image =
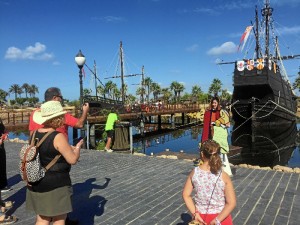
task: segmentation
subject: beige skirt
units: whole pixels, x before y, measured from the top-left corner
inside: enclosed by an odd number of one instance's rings
[[[71,200],[72,192],[72,187],[68,186],[64,186],[64,187],[57,188],[51,191],[47,192],[40,193],[38,192],[33,192],[27,189],[26,196],[26,210],[33,211],[38,215],[40,215],[50,217],[66,214],[72,211],[72,204]]]

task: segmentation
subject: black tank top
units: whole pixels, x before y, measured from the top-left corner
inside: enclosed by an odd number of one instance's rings
[[[36,192],[47,192],[63,186],[71,186],[71,181],[69,173],[71,168],[71,165],[67,163],[62,155],[58,160],[46,173],[43,179],[39,181],[34,183],[29,183],[33,186],[28,186],[29,190]],[[54,138],[59,132],[55,131],[49,135],[39,148],[40,159],[43,167],[45,167],[53,160],[55,156],[60,154],[58,150],[56,150],[53,144]],[[41,133],[37,131],[34,137],[40,140],[47,133]]]

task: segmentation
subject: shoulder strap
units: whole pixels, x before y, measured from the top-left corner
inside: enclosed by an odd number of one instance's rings
[[[51,132],[47,132],[41,140],[37,143],[36,147],[38,148],[45,140],[50,134],[54,132],[55,131],[49,131]]]
[[[61,154],[57,155],[56,155],[54,159],[50,162],[48,164],[45,168],[46,171],[50,169],[58,160],[61,156]],[[49,135],[55,131],[51,131],[46,134],[44,136],[39,142],[36,146],[38,148]]]
[[[31,140],[30,145],[33,146],[34,146],[35,139],[36,129],[31,137]]]
[[[57,155],[55,157],[45,168],[46,171],[50,169],[58,160],[61,156],[61,154]]]

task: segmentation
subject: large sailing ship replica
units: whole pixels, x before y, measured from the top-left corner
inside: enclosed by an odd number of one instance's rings
[[[273,9],[270,5],[270,1],[266,0],[261,11],[262,18],[259,22],[257,6],[255,14],[255,24],[246,28],[241,40],[246,41],[251,31],[253,31],[256,43],[253,58],[245,59],[233,62],[235,65],[233,83],[234,88],[233,92],[231,108],[234,124],[232,136],[232,144],[243,147],[241,154],[243,162],[252,164],[267,165],[272,166],[273,162],[278,163],[278,159],[287,147],[292,145],[292,143],[286,143],[285,140],[295,138],[296,132],[296,122],[297,98],[294,93],[282,62],[288,59],[293,59],[299,57],[300,55],[282,56],[280,54],[277,37],[269,37],[275,33],[272,18]],[[270,40],[275,40],[274,47],[271,53]],[[223,65],[229,63],[219,63]]]

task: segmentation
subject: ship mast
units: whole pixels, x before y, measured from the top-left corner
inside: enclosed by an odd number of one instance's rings
[[[124,72],[123,57],[123,52],[122,41],[120,41],[120,58],[121,74],[121,94],[123,105],[125,102],[125,90],[123,89],[125,89],[124,85],[125,87],[124,82]]]
[[[266,0],[265,6],[266,7],[261,10],[262,14],[263,17],[264,15],[265,21],[265,52],[265,56],[269,58],[269,24],[271,16],[272,16],[273,8],[270,7],[270,3],[269,0]]]
[[[259,55],[260,57],[259,51],[260,53],[259,37],[259,31],[258,24],[259,26],[258,15],[258,10],[256,5],[255,14],[255,30],[256,46],[255,50],[256,52],[256,57],[259,58],[260,58]]]

